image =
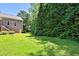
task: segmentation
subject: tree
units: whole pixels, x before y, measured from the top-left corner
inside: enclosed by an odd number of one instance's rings
[[[21,9],[17,15],[18,16],[22,18],[23,20],[23,32],[29,31],[29,22],[28,24],[29,17],[29,13],[25,12],[27,11],[22,10]]]
[[[38,15],[40,4],[38,3],[32,3],[31,6],[30,10],[29,8],[30,15],[29,19],[31,27],[31,31],[34,35],[37,31],[37,27],[36,29],[37,23],[36,21],[38,20],[36,20]]]
[[[33,20],[32,23],[33,24],[32,27],[33,30],[32,31],[33,34],[37,35],[41,35],[50,36],[64,38],[70,39],[74,39],[79,40],[79,4],[67,4],[69,3],[66,4],[62,3],[64,4],[59,4],[53,3],[55,4],[45,3],[40,3],[39,6],[39,8],[37,8],[35,7],[39,5],[37,4],[33,5],[32,8],[32,13],[31,11],[32,15],[30,16],[33,16],[32,19]]]

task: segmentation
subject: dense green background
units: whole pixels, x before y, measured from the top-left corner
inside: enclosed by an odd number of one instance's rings
[[[31,23],[32,33],[36,35],[38,35],[51,36],[56,37],[65,38],[78,40],[79,38],[78,39],[79,33],[79,25],[78,27],[79,23],[79,4],[70,4],[66,3],[68,4],[63,3],[65,4],[61,4],[57,3],[59,4],[53,3],[54,4],[49,3],[45,4],[43,3],[41,4],[32,4],[31,13],[30,18],[31,16]]]

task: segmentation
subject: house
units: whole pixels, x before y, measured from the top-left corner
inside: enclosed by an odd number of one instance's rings
[[[23,21],[22,18],[17,16],[7,14],[1,13],[0,14],[0,31],[13,31],[17,33],[18,33],[22,32],[23,26],[22,27],[23,23],[22,25]]]

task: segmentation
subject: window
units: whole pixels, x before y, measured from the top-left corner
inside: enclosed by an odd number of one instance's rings
[[[14,25],[16,26],[16,21]]]
[[[9,20],[7,24],[8,26],[9,24]]]

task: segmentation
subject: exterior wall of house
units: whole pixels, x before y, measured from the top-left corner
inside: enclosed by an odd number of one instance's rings
[[[8,28],[12,31],[18,32],[16,33],[22,32],[23,26],[22,21],[20,20],[15,20],[7,18],[3,18],[2,22],[2,26],[3,25]]]
[[[2,18],[0,18],[0,32],[1,30]]]

